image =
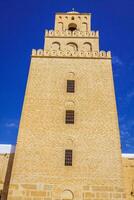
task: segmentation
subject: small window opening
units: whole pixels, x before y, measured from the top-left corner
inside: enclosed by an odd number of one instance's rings
[[[66,110],[66,120],[65,118],[66,124],[74,124],[74,110]]]
[[[65,166],[72,166],[72,150],[68,149],[66,149],[65,152]]]
[[[75,91],[75,81],[73,80],[67,80],[67,92],[72,93],[76,92]]]
[[[74,17],[72,17],[71,20],[74,20]]]
[[[72,23],[68,25],[68,30],[72,31],[72,32],[76,30],[77,30],[77,25],[73,23]]]

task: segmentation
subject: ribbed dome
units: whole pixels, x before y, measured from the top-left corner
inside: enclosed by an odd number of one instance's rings
[[[71,13],[74,14],[72,13],[78,14],[80,13],[75,11],[71,11],[66,13]]]
[[[79,12],[74,11],[74,8],[71,9],[73,10],[66,13],[76,14],[79,14]]]

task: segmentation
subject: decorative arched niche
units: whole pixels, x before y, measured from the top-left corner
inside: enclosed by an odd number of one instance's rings
[[[70,42],[71,43],[67,43],[66,48],[66,50],[73,51],[78,51],[78,45],[76,43]]]
[[[74,139],[71,137],[67,139],[65,143],[66,149],[72,149],[74,144]]]
[[[86,22],[83,22],[82,25],[82,31],[86,31],[84,32],[88,31],[88,26]]]
[[[67,189],[68,190],[64,190],[62,194],[62,200],[73,200],[74,199],[74,195],[72,191]]]
[[[71,101],[66,101],[65,104],[66,109],[70,109],[68,110],[74,109],[75,105],[74,101],[70,100]]]
[[[71,80],[75,78],[75,73],[71,71],[67,73],[67,79],[69,80],[70,79]]]
[[[60,43],[58,42],[53,42],[51,46],[51,49],[54,50],[60,50]]]
[[[59,22],[58,25],[58,30],[62,31],[63,29],[63,22]]]
[[[86,43],[83,43],[83,45],[82,49],[85,51],[92,51],[92,44],[88,42],[84,42]]]

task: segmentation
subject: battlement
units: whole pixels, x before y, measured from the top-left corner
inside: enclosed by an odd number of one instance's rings
[[[99,31],[84,31],[86,32],[75,30],[77,31],[73,31],[73,32],[69,30],[62,31],[54,30],[46,30],[45,33],[45,37],[79,37],[98,38],[99,36]]]
[[[99,51],[90,52],[92,51],[87,52],[89,51],[83,52],[85,51],[65,51],[57,50],[59,51],[53,50],[47,50],[39,49],[37,50],[33,49],[32,52],[32,57],[71,57],[75,58],[73,57],[80,58],[91,58],[106,59],[111,59],[111,52],[109,51],[107,52],[103,51],[97,52]]]

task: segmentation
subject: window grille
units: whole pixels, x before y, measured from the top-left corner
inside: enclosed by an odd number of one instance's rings
[[[75,91],[75,81],[73,80],[67,80],[67,92],[74,93]]]
[[[68,149],[66,150],[65,151],[65,166],[72,166],[72,150]]]
[[[66,110],[66,124],[74,124],[74,110]]]

